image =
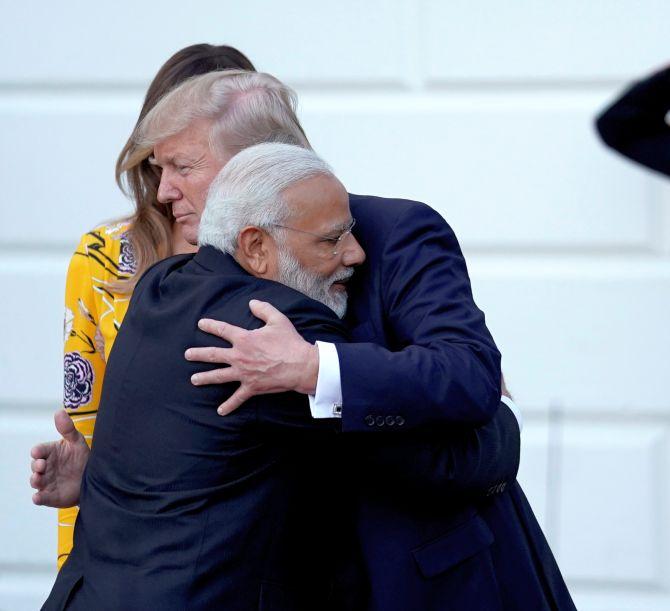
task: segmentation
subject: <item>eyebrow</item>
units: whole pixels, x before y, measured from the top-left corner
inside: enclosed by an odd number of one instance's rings
[[[179,153],[175,153],[166,159],[164,164],[159,163],[153,154],[147,158],[148,163],[154,166],[158,167],[162,167],[165,165],[174,165],[177,163],[177,159],[183,159],[185,164],[195,165],[202,161],[204,154],[199,157],[194,157],[187,155],[180,155]]]
[[[329,235],[335,233],[342,233],[348,229],[353,223],[353,218],[350,218],[349,220],[338,225],[330,229],[325,235]]]

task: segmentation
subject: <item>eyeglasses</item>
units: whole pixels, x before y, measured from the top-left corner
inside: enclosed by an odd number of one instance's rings
[[[345,230],[336,237],[326,236],[279,224],[272,224],[272,226],[310,235],[319,238],[323,241],[333,245],[333,249],[332,254],[333,256],[337,255],[341,244],[344,239],[351,234],[356,222],[356,220],[352,218],[352,220]]]

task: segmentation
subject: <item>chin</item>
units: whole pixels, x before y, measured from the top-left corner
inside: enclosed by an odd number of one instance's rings
[[[182,236],[187,243],[193,246],[198,246],[198,235],[197,229],[193,230],[189,229],[182,230]]]
[[[323,301],[328,307],[334,311],[339,318],[343,318],[347,309],[348,296],[345,287],[337,288],[332,288],[328,292],[328,299]]]
[[[347,304],[346,293],[343,299],[335,298],[331,298],[330,303],[326,304],[335,312],[339,319],[345,316],[347,308]]]

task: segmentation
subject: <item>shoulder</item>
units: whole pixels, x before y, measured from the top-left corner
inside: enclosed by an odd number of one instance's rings
[[[102,250],[111,251],[113,243],[120,243],[128,238],[128,233],[132,226],[128,220],[115,223],[107,224],[100,224],[82,235],[79,241],[80,246],[99,246]]]
[[[194,253],[189,253],[187,254],[183,254],[173,255],[158,261],[148,267],[139,280],[138,284],[152,278],[154,279],[159,278],[163,279],[182,268],[194,259]]]
[[[391,242],[402,241],[413,241],[420,238],[432,238],[438,235],[451,241],[455,239],[453,231],[442,215],[427,204],[413,200],[356,195],[350,194],[350,204],[352,215],[356,220],[356,234],[366,250],[385,249]]]
[[[111,224],[102,224],[83,234],[73,255],[71,266],[74,265],[80,268],[84,266],[103,276],[108,280],[116,280],[128,277],[135,273],[136,261],[129,235],[132,225],[128,222],[119,222]]]
[[[352,210],[364,216],[371,215],[380,215],[385,217],[396,218],[408,213],[438,213],[427,204],[418,201],[400,198],[390,198],[366,195],[349,194],[349,199]]]
[[[405,199],[349,194],[352,215],[356,218],[357,222],[373,222],[384,226],[394,227],[399,221],[403,222],[414,219],[441,223],[447,225],[445,219],[432,207],[422,202]]]

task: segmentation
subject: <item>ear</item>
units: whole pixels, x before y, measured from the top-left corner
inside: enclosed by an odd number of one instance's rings
[[[267,275],[271,266],[272,256],[274,249],[274,244],[271,237],[262,229],[254,226],[247,226],[242,229],[238,236],[238,258],[243,259],[245,265],[252,274],[256,276],[263,276]]]

